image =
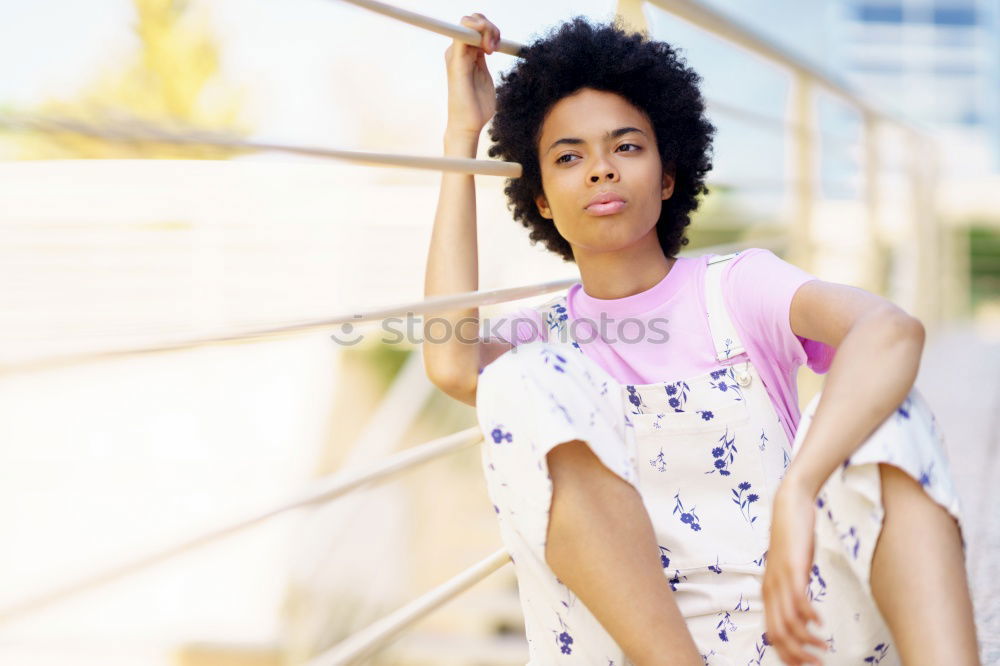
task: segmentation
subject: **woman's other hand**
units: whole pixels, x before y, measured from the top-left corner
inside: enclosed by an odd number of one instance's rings
[[[825,651],[828,645],[809,630],[808,623],[812,621],[821,626],[822,620],[807,597],[815,545],[815,497],[791,483],[781,483],[773,503],[769,548],[767,552],[762,590],[765,606],[765,619],[768,642],[774,646],[783,662],[796,666],[822,663],[819,658],[804,649],[807,644]]]

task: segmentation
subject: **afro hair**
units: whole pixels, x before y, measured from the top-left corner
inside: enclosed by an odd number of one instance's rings
[[[496,92],[496,111],[489,130],[490,141],[489,156],[522,164],[522,177],[508,179],[504,190],[514,217],[529,229],[532,245],[541,240],[547,249],[563,257],[564,261],[574,261],[571,246],[558,232],[553,222],[539,215],[534,199],[543,192],[537,149],[545,116],[557,102],[585,87],[618,94],[647,115],[654,130],[662,165],[676,177],[672,197],[663,201],[656,231],[665,256],[672,257],[689,241],[683,233],[699,203],[698,195],[709,191],[705,184],[706,173],[712,169],[711,152],[715,128],[705,117],[705,103],[698,86],[702,78],[685,63],[670,44],[649,39],[640,33],[628,33],[616,17],[613,23],[591,24],[584,16],[574,16],[520,51],[521,60],[509,71],[502,74]]]

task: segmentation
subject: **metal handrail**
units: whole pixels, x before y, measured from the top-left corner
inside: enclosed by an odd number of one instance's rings
[[[111,360],[140,355],[169,352],[206,346],[278,338],[341,325],[357,325],[381,321],[391,317],[404,317],[502,303],[542,295],[568,287],[577,282],[578,278],[565,278],[530,285],[431,297],[423,300],[346,314],[315,320],[302,320],[269,327],[249,329],[223,335],[191,338],[161,344],[103,351],[79,352],[11,362],[0,362],[0,373],[7,375],[17,372],[36,371],[77,364]],[[746,243],[727,243],[681,251],[680,255],[685,256],[694,252],[723,254],[745,247]],[[787,241],[780,235],[767,239],[754,240],[754,245],[773,249],[787,247]]]
[[[898,110],[891,110],[864,98],[857,89],[842,78],[819,64],[812,62],[801,54],[796,54],[772,41],[752,28],[704,3],[693,0],[642,0],[674,16],[780,65],[789,70],[818,83],[828,90],[865,113],[870,113],[880,119],[924,133],[930,130],[916,120],[902,115]]]
[[[0,607],[0,624],[52,605],[89,590],[143,570],[188,551],[211,543],[293,509],[333,500],[370,483],[383,480],[399,472],[412,469],[419,464],[431,461],[482,442],[482,434],[477,425],[402,451],[359,471],[351,469],[312,481],[305,489],[274,505],[252,511],[240,518],[227,520],[222,524],[167,547],[158,548],[152,552],[75,578],[43,592],[31,594],[20,600]]]
[[[348,161],[359,165],[402,167],[470,174],[518,178],[521,174],[521,165],[515,162],[466,158],[378,153],[306,146],[250,140],[228,133],[188,127],[167,128],[160,125],[154,125],[135,117],[118,114],[109,115],[106,124],[97,125],[77,119],[31,114],[17,114],[6,112],[0,114],[0,126],[12,129],[52,132],[70,132],[115,142],[132,143],[139,141],[151,141],[181,145],[210,146],[257,151],[274,151]]]
[[[388,615],[367,626],[318,656],[306,662],[305,666],[335,666],[350,663],[370,655],[385,647],[405,629],[434,610],[457,596],[511,561],[507,549],[501,548],[488,557],[439,586],[429,591]]]
[[[342,1],[380,14],[422,29],[456,39],[473,46],[479,46],[482,42],[482,36],[477,31],[462,25],[452,23],[414,12],[375,0],[340,0]],[[520,56],[524,45],[502,38],[494,51],[514,56]]]

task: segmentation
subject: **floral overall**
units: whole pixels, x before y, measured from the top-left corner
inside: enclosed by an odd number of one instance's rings
[[[737,253],[711,258],[704,286],[708,320],[719,366],[701,375],[642,385],[620,385],[568,336],[565,293],[540,306],[549,337],[514,347],[482,370],[477,391],[477,416],[485,437],[481,455],[488,491],[498,518],[501,537],[514,563],[529,649],[529,666],[573,665],[622,666],[631,663],[615,641],[577,596],[555,576],[544,558],[552,486],[545,455],[557,444],[582,439],[607,468],[636,488],[653,523],[662,569],[706,666],[782,664],[766,636],[761,586],[769,541],[772,499],[807,430],[820,397],[819,393],[805,409],[794,442],[789,442],[768,394],[740,341],[722,299],[721,268]],[[878,462],[894,463],[919,481],[929,494],[959,520],[960,510],[934,416],[915,387],[904,402],[827,481],[818,495],[815,555],[807,594],[825,623],[817,630],[830,648],[823,658],[826,664],[900,664],[888,629],[870,594],[870,564],[884,516]],[[616,573],[608,570],[605,582],[614,585]]]

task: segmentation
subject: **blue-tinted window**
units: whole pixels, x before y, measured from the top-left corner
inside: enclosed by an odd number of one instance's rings
[[[959,123],[966,125],[977,125],[982,123],[982,119],[977,109],[973,108],[967,108],[962,114],[959,119]]]
[[[902,6],[898,4],[858,4],[856,8],[857,17],[862,21],[871,22],[901,23],[903,16]]]
[[[974,7],[946,7],[938,6],[933,9],[933,20],[935,24],[942,25],[970,26],[977,24],[977,15]]]
[[[941,63],[937,63],[931,68],[934,74],[942,76],[971,76],[977,74],[979,70],[974,65],[965,63],[951,63],[947,64]]]
[[[855,61],[849,66],[855,71],[859,72],[892,75],[902,74],[905,68],[902,63],[898,62],[878,61]]]

